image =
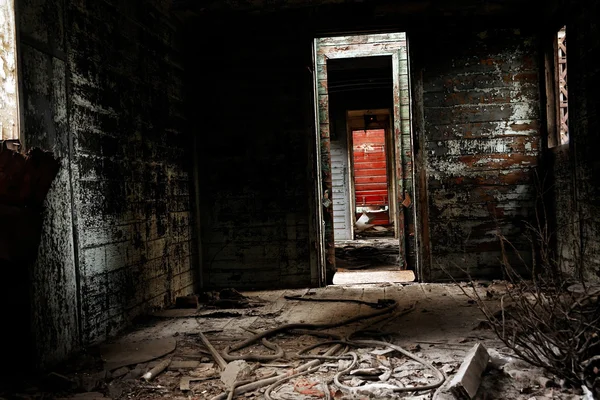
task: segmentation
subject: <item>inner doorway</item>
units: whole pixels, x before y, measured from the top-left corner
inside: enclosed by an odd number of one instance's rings
[[[412,144],[410,126],[410,103],[406,41],[403,33],[351,36],[316,39],[315,43],[316,85],[318,100],[317,120],[319,128],[318,145],[321,160],[319,189],[321,194],[322,216],[323,253],[328,283],[341,284],[395,282],[413,281],[415,265],[408,262],[407,252],[407,221],[415,219],[409,216],[415,212],[410,201],[413,192],[412,181]],[[414,222],[409,237],[414,240]]]

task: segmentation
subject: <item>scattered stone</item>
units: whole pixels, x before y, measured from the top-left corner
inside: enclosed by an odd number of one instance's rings
[[[450,364],[445,364],[441,367],[441,371],[447,376],[453,374],[456,369],[455,367]]]
[[[242,360],[236,360],[229,363],[226,367],[221,373],[221,381],[228,387],[232,387],[235,382],[245,380],[250,376],[252,372],[252,368],[246,361]]]
[[[481,376],[487,367],[490,357],[485,347],[481,343],[477,343],[467,354],[457,373],[450,383],[450,391],[458,398],[466,398],[473,399],[475,396],[481,382]]]

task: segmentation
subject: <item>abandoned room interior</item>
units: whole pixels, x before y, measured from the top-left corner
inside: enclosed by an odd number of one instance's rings
[[[0,0],[0,300],[4,310],[1,337],[0,399],[388,399],[600,399],[600,203],[599,119],[600,1],[596,0],[227,0]]]

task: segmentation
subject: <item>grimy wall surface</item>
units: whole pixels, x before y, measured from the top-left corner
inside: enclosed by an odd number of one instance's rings
[[[311,104],[311,39],[296,33],[291,25],[288,29],[279,25],[275,36],[268,26],[251,19],[244,21],[231,19],[234,30],[223,32],[216,41],[206,30],[213,26],[197,22],[188,34],[189,44],[190,85],[189,108],[202,116],[194,129],[199,141],[197,149],[200,167],[202,245],[204,252],[203,280],[208,287],[263,288],[280,288],[315,284],[317,278],[311,275],[311,249],[316,243],[309,243],[313,180],[309,178],[312,164],[309,158],[314,142],[314,116]],[[237,43],[236,32],[245,32],[243,43]]]
[[[462,269],[477,277],[500,277],[500,242],[496,233],[504,234],[522,253],[526,260],[531,258],[531,250],[524,235],[524,223],[533,215],[535,195],[535,172],[540,152],[540,117],[537,43],[535,35],[516,29],[491,29],[478,32],[459,31],[447,33],[437,41],[428,43],[426,48],[417,48],[425,43],[412,44],[416,57],[415,64],[422,75],[422,89],[423,127],[420,143],[424,158],[421,170],[426,176],[426,187],[422,188],[427,197],[428,224],[430,253],[424,257],[431,257],[424,271],[425,279],[449,279],[448,271],[455,277],[467,276]]]
[[[62,359],[72,350],[105,338],[129,324],[132,318],[146,311],[171,304],[176,296],[194,292],[195,275],[191,262],[196,246],[191,244],[191,207],[189,179],[191,160],[185,128],[183,101],[183,73],[178,24],[171,19],[167,1],[114,2],[109,1],[25,0],[19,3],[24,105],[24,140],[28,147],[36,146],[53,151],[60,159],[62,167],[47,199],[44,227],[37,262],[32,272],[33,322],[39,363],[44,364]]]
[[[556,238],[558,253],[563,267],[575,277],[581,277],[588,281],[600,281],[600,166],[597,150],[600,144],[599,131],[600,100],[597,94],[597,89],[600,84],[600,72],[596,61],[600,55],[600,28],[594,16],[600,11],[598,1],[569,1],[556,20],[556,26],[567,25],[567,52],[569,107],[570,144],[552,150],[554,165],[554,209],[556,213]]]

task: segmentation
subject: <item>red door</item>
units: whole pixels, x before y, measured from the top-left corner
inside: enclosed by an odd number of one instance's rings
[[[373,218],[369,223],[379,225],[390,225],[389,210],[388,187],[385,142],[385,129],[375,129],[373,130],[356,130],[352,132],[353,144],[353,155],[355,202],[356,207],[369,207],[373,212],[369,212],[368,215]],[[359,212],[357,215],[357,219],[363,214]]]

